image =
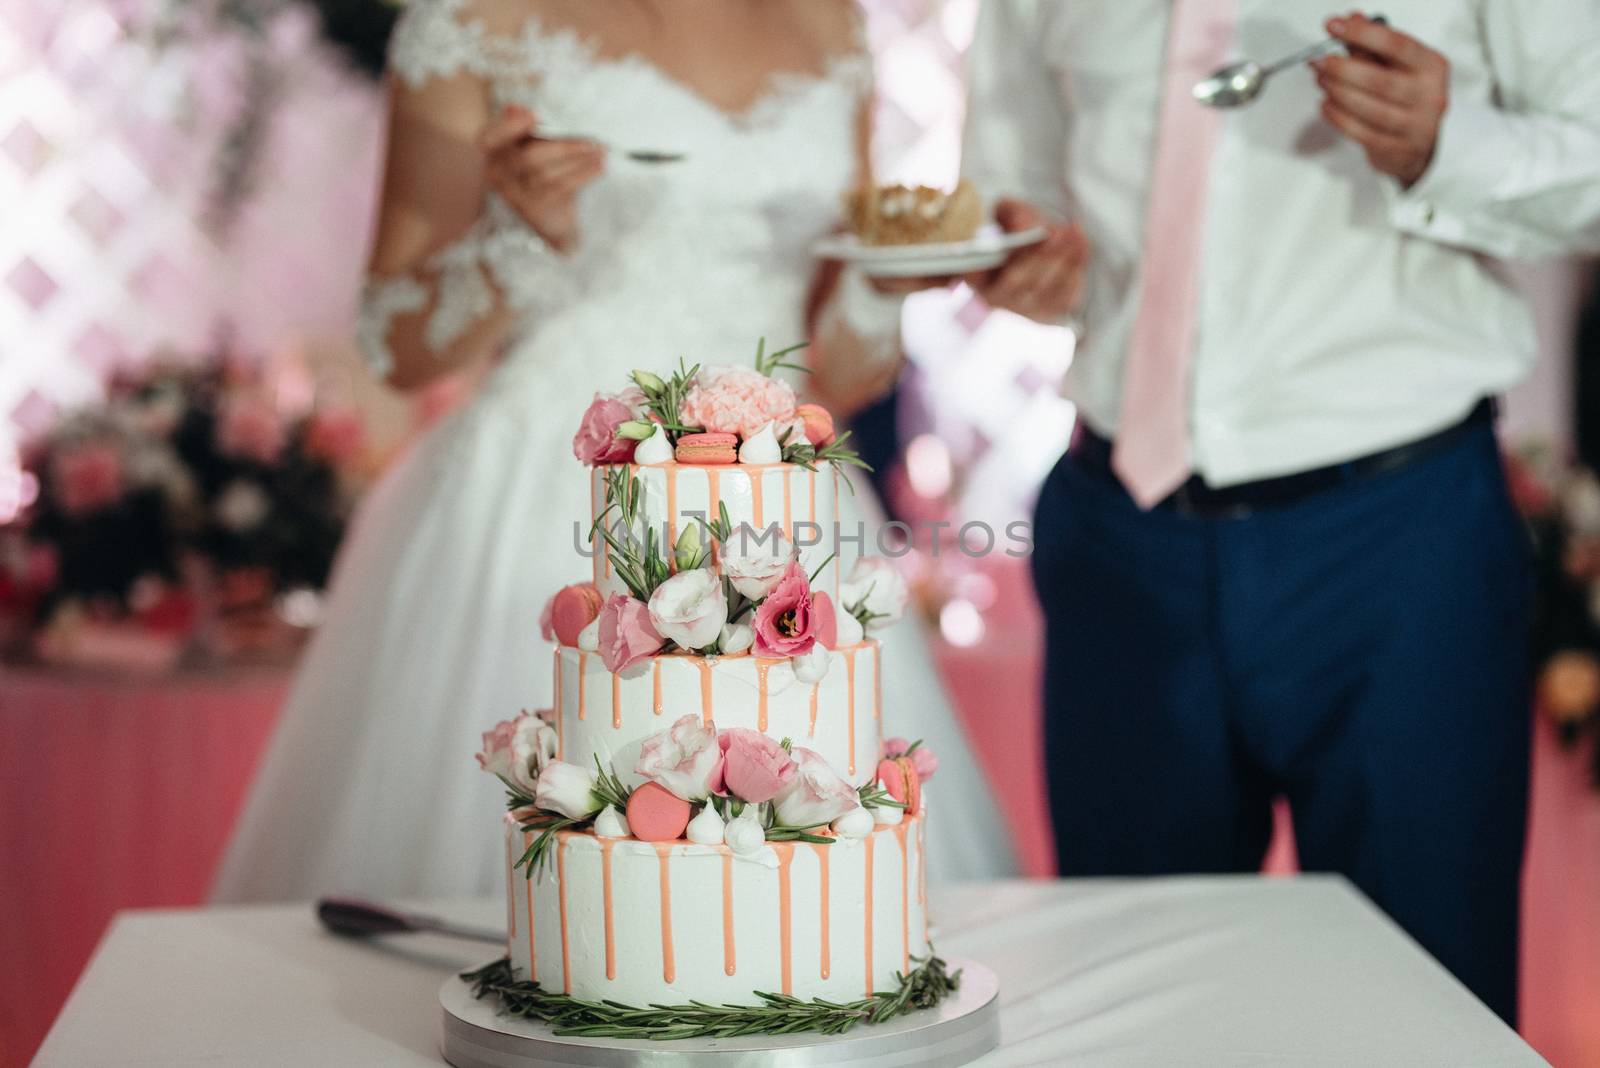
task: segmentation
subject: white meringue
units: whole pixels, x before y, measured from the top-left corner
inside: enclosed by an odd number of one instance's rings
[[[634,451],[634,462],[643,465],[669,463],[675,460],[674,448],[668,439],[665,431],[658,424],[653,434],[639,443]]]
[[[891,826],[900,824],[904,817],[904,812],[901,808],[890,806],[879,806],[870,810],[877,825]]]
[[[756,434],[745,440],[738,450],[738,459],[741,464],[753,465],[760,464],[774,464],[782,462],[782,448],[777,439],[773,424],[770,422]]]
[[[686,836],[690,842],[702,845],[714,845],[723,844],[725,837],[725,823],[712,805],[708,803],[703,806],[701,811],[687,824]]]
[[[595,835],[602,838],[627,838],[630,834],[625,817],[613,806],[606,806],[594,820],[593,827]]]
[[[577,636],[577,645],[579,649],[590,652],[598,651],[598,644],[599,618],[597,617],[584,627]]]
[[[810,650],[791,659],[792,668],[796,679],[803,683],[815,683],[825,677],[828,672],[831,662],[829,650],[817,641]]]
[[[844,838],[865,838],[872,830],[876,822],[872,812],[862,806],[858,806],[834,820],[831,826],[835,833]]]

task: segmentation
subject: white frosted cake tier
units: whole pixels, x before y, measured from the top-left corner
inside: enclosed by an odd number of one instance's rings
[[[881,746],[881,646],[872,639],[830,652],[828,673],[815,684],[797,681],[790,660],[743,655],[715,657],[673,653],[652,657],[616,675],[607,669],[599,654],[562,646],[555,651],[554,703],[559,759],[591,769],[596,755],[632,786],[644,781],[633,773],[643,741],[685,715],[696,714],[720,728],[751,727],[779,739],[786,737],[820,754],[836,772],[858,786],[873,777]]]
[[[735,856],[727,847],[596,838],[587,832],[560,832],[549,858],[531,880],[512,866],[530,837],[506,816],[509,954],[519,978],[534,978],[547,990],[641,1006],[657,1003],[757,1004],[757,991],[849,1002],[897,986],[896,976],[927,952],[924,812],[895,826],[880,827],[864,839],[838,839],[829,845],[773,842],[749,857]]]
[[[734,528],[747,524],[752,531],[764,532],[774,524],[800,548],[800,557],[808,575],[818,573],[813,586],[836,597],[839,571],[829,557],[835,553],[839,537],[853,537],[858,531],[839,531],[840,495],[851,491],[834,465],[825,462],[813,470],[787,463],[764,465],[702,465],[669,463],[658,465],[628,465],[628,470],[640,480],[640,516],[649,527],[675,545],[679,533],[700,516],[709,522],[719,517],[719,504],[725,505]],[[605,597],[628,593],[625,585],[615,573],[597,533],[593,542],[593,581]],[[601,466],[590,469],[590,523],[606,508],[606,473],[617,468]],[[858,554],[863,548],[852,540],[844,547]]]

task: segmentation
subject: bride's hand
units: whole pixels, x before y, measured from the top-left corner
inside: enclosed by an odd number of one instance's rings
[[[543,240],[559,251],[567,251],[577,239],[576,194],[604,171],[605,153],[602,146],[585,140],[536,140],[537,117],[528,110],[513,105],[505,108],[482,133],[479,144],[485,156],[487,182]]]

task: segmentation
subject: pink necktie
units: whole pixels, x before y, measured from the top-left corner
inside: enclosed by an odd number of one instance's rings
[[[1131,333],[1124,376],[1121,413],[1112,460],[1113,468],[1139,505],[1150,509],[1182,484],[1190,472],[1188,414],[1190,366],[1197,310],[1198,280],[1212,150],[1220,124],[1220,113],[1196,102],[1191,95],[1192,86],[1225,61],[1234,32],[1233,0],[1175,0],[1171,18],[1141,265],[1140,303]]]

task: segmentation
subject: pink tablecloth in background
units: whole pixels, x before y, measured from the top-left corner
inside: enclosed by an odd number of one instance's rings
[[[43,1036],[116,910],[131,907],[185,905],[201,901],[287,687],[282,670],[187,675],[165,680],[98,679],[0,668],[0,962],[0,1066],[23,1065]]]
[[[286,688],[286,676],[271,671],[189,676],[166,682],[117,682],[26,672],[0,672],[0,962],[0,1068],[23,1065],[43,1035],[115,910],[130,907],[200,903]],[[1600,1065],[1600,797],[1587,786],[1585,755],[1561,752],[1543,723],[1536,730],[1524,941],[1523,1032],[1555,1065]],[[1023,567],[1014,566],[993,575],[1005,612],[995,612],[979,645],[940,649],[941,666],[986,772],[1009,785],[999,796],[1017,834],[1026,873],[1048,875],[1054,867],[1039,754],[1038,626]],[[1293,865],[1293,843],[1284,834],[1274,843],[1268,871]]]

